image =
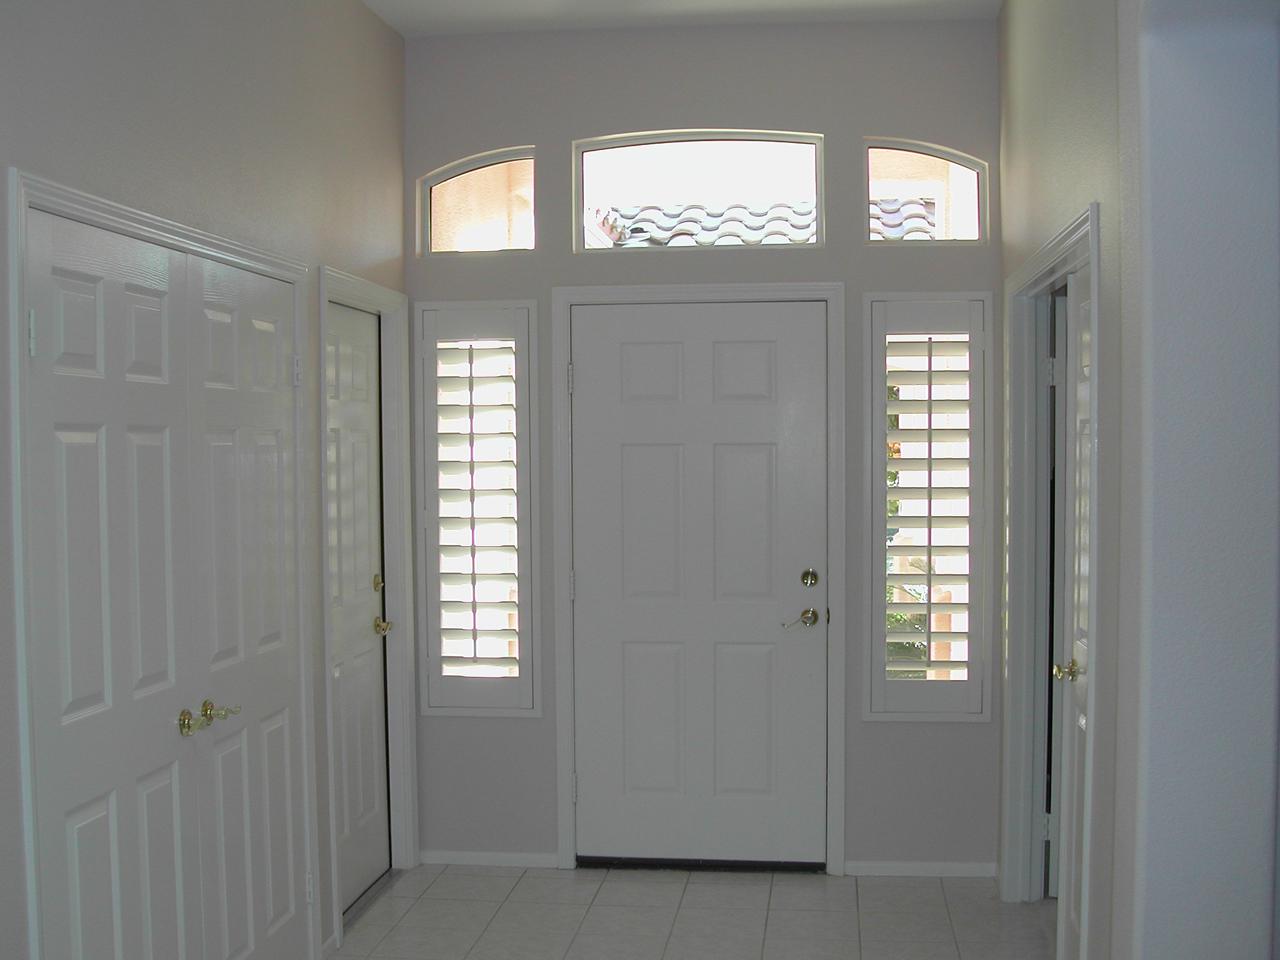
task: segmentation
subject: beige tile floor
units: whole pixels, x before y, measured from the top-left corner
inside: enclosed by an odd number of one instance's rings
[[[818,875],[630,870],[564,870],[453,866],[425,866],[403,873],[349,928],[337,957],[418,960],[860,960],[1052,960],[1056,904],[1002,904],[993,880],[977,879],[889,878],[834,878]]]

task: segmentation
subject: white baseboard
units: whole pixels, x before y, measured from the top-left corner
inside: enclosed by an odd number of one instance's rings
[[[993,862],[928,862],[906,861],[848,861],[845,865],[845,872],[847,876],[934,877],[955,877],[994,878],[997,874],[997,865]]]
[[[558,866],[558,856],[556,852],[538,853],[515,852],[464,851],[424,850],[420,852],[420,862],[427,864],[453,864],[473,866],[499,866],[529,868],[553,868]]]

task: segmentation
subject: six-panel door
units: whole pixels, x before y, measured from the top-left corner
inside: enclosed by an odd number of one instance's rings
[[[43,952],[49,958],[235,958],[303,956],[306,936],[293,515],[293,395],[287,371],[293,340],[293,290],[289,285],[32,210],[28,216],[26,294],[35,319],[36,351],[26,370],[23,460],[30,705]],[[244,710],[188,738],[178,735],[179,710],[197,711],[206,697]]]
[[[581,856],[825,862],[826,575],[826,316],[823,302],[574,306],[572,317],[573,398],[574,666],[578,792],[577,851]],[[811,568],[819,579],[806,587],[804,573]]]

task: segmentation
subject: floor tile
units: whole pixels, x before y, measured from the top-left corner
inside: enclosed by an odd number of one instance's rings
[[[694,870],[689,872],[688,883],[693,884],[743,884],[750,885],[763,883],[767,884],[771,882],[773,874],[768,871],[703,870]]]
[[[697,908],[732,908],[765,910],[769,905],[771,885],[769,880],[750,883],[689,883],[685,890],[682,907]]]
[[[470,929],[451,927],[422,927],[399,925],[389,932],[377,945],[370,956],[377,958],[407,958],[411,960],[463,960],[480,936],[483,929]]]
[[[673,925],[677,909],[673,906],[630,906],[601,904],[598,900],[588,909],[578,934],[624,937],[660,936],[665,940]]]
[[[431,883],[422,896],[426,899],[483,900],[504,901],[518,881],[518,877],[453,874],[446,872]]]
[[[946,904],[941,881],[935,878],[872,877],[858,877],[859,909],[875,911],[934,912],[946,913]]]
[[[424,898],[414,903],[397,924],[397,928],[406,927],[425,928],[442,927],[474,930],[477,935],[485,928],[501,906],[497,901],[432,900]]]
[[[525,877],[557,879],[590,880],[603,880],[608,872],[607,868],[527,868],[524,873]]]
[[[857,880],[852,877],[832,877],[817,875],[796,875],[776,874],[773,881],[770,905],[771,909],[806,910],[857,910]]]
[[[415,898],[392,896],[384,893],[366,908],[357,921],[357,924],[366,921],[372,924],[384,923],[390,926],[399,921],[413,906],[417,902]]]
[[[369,921],[362,917],[344,931],[343,940],[343,950],[348,953],[367,955],[390,930],[395,925],[389,920]]]
[[[672,937],[695,937],[718,938],[726,942],[742,940],[762,941],[765,933],[766,911],[762,909],[708,908],[692,908],[682,904],[676,916],[672,931]]]
[[[662,960],[668,941],[668,934],[636,936],[579,932],[568,952],[565,960]]]
[[[636,881],[685,883],[690,878],[690,871],[670,869],[614,868],[609,870],[609,877]]]
[[[467,956],[467,960],[563,960],[574,937],[574,931],[533,931],[518,928],[496,929],[491,926],[480,938]]]
[[[960,960],[1054,960],[1054,950],[1052,946],[1045,944],[1038,945],[1025,943],[1005,943],[1001,944],[975,943],[959,943]]]
[[[679,937],[673,935],[668,942],[663,960],[761,960],[763,939],[757,940],[726,941],[720,938],[695,936]]]
[[[434,865],[423,865],[403,872],[392,881],[386,891],[386,895],[400,897],[411,897],[415,898],[421,895],[434,879],[443,871],[442,867]]]
[[[944,878],[942,882],[945,893],[950,902],[979,902],[996,903],[1000,902],[997,882],[992,878]]]
[[[613,872],[602,884],[593,903],[609,905],[650,906],[675,906],[679,904],[685,888],[684,883],[656,882],[617,878]]]
[[[859,938],[858,915],[855,911],[771,910],[768,915],[768,932],[770,936],[780,939],[813,940],[855,940]]]
[[[874,941],[863,938],[861,960],[958,960],[957,948],[953,942],[920,942],[898,941],[894,942]]]
[[[956,905],[951,908],[951,918],[957,940],[968,942],[1014,942],[1034,944],[1046,944],[1051,941],[1043,916],[1044,909],[1036,904],[1010,904],[998,903],[993,905]]]
[[[533,903],[508,901],[502,905],[489,924],[486,932],[538,934],[568,934],[570,940],[577,931],[587,912],[587,905]]]
[[[766,936],[763,960],[858,960],[860,955],[858,940],[799,940]]]
[[[520,879],[509,895],[509,900],[542,903],[590,903],[601,885],[602,880],[566,879],[539,877],[533,877],[526,875]]]
[[[863,911],[860,916],[863,941],[897,941],[916,942],[933,941],[954,942],[954,935],[946,915],[896,911]]]
[[[445,867],[444,873],[480,876],[520,877],[525,872],[525,868],[499,865],[472,865],[450,864]]]

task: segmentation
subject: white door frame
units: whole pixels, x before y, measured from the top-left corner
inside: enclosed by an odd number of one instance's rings
[[[558,866],[574,867],[576,856],[574,725],[573,603],[569,589],[569,572],[572,567],[572,503],[571,407],[568,383],[571,308],[576,305],[784,301],[825,301],[827,308],[827,515],[828,522],[827,575],[833,587],[828,596],[827,719],[826,856],[828,874],[843,875],[845,868],[845,778],[847,613],[846,552],[846,335],[845,288],[843,283],[730,284],[579,287],[557,287],[552,290],[553,482],[557,768]]]
[[[419,864],[417,832],[418,822],[416,669],[413,593],[413,548],[410,465],[410,367],[412,351],[406,295],[326,266],[320,268],[320,308],[319,341],[323,350],[329,330],[329,304],[335,303],[377,316],[380,332],[382,459],[382,509],[385,617],[394,625],[386,640],[386,718],[392,867],[407,869]],[[335,938],[341,944],[342,912],[337,845],[334,715],[331,664],[333,647],[332,627],[325,603],[320,606],[323,624],[330,809],[331,880]],[[328,550],[329,536],[329,486],[322,483],[321,567],[325,598],[330,596]],[[329,431],[323,369],[317,384],[320,412],[319,451]]]
[[[1045,764],[1048,717],[1043,688],[1051,665],[1043,640],[1038,585],[1046,577],[1047,559],[1039,536],[1037,454],[1044,425],[1037,415],[1037,304],[1073,272],[1088,267],[1091,287],[1088,296],[1097,305],[1100,264],[1097,203],[1093,203],[1006,281],[1004,435],[1006,546],[1004,562],[1004,632],[1001,811],[999,873],[1001,898],[1007,901],[1041,900],[1040,884],[1043,873],[1043,784],[1037,782]],[[1089,665],[1095,672],[1088,691],[1090,713],[1097,688],[1096,666],[1105,660],[1094,652]],[[1098,364],[1094,363],[1095,390]]]
[[[29,948],[31,958],[41,957],[39,912],[40,908],[35,847],[35,820],[31,718],[27,650],[36,625],[30,622],[25,606],[24,536],[22,510],[21,458],[28,327],[22,308],[25,298],[26,227],[28,210],[37,210],[289,283],[293,289],[294,357],[309,356],[306,279],[309,271],[305,264],[226,239],[9,168],[7,174],[7,272],[9,299],[6,306],[10,360],[12,499],[14,592],[17,648],[17,679]],[[318,837],[315,806],[314,707],[311,684],[314,655],[305,638],[310,635],[302,546],[307,541],[304,510],[295,510],[294,567],[298,573],[297,608],[300,699],[303,715],[300,732],[305,789],[302,800],[308,878],[314,876],[318,859]],[[305,490],[303,432],[305,399],[300,390],[294,393],[294,490]],[[317,959],[320,949],[319,911],[307,903],[309,956]]]

